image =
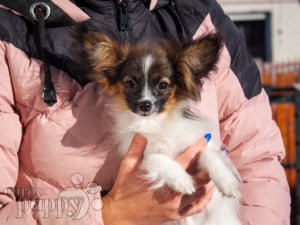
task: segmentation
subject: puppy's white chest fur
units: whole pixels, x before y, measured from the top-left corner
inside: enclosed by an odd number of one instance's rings
[[[182,109],[170,114],[164,113],[146,117],[142,117],[130,112],[122,112],[122,115],[116,116],[116,133],[118,133],[121,146],[120,147],[120,152],[123,156],[128,148],[132,137],[136,133],[140,133],[147,137],[148,143],[145,152],[145,157],[149,154],[163,154],[172,158],[176,157],[181,152],[187,147],[197,141],[201,137],[208,133],[214,132],[214,140],[218,139],[219,135],[216,128],[212,131],[212,126],[209,127],[209,123],[205,119],[200,117],[196,120],[192,120],[184,117]]]
[[[221,154],[220,147],[218,128],[211,123],[207,118],[199,117],[194,121],[183,116],[183,110],[179,109],[170,113],[163,113],[144,118],[128,111],[123,111],[115,114],[116,126],[115,132],[120,145],[119,149],[121,154],[125,154],[135,133],[140,133],[147,137],[148,142],[141,165],[141,168],[147,172],[144,178],[153,183],[152,188],[157,189],[167,184],[173,190],[186,194],[191,194],[195,191],[194,182],[192,178],[174,158],[208,132],[212,133],[212,138],[209,142],[207,147],[201,155],[198,161],[198,167],[207,170],[211,178],[217,186],[213,199],[205,211],[199,215],[187,218],[177,223],[167,223],[166,225],[176,224],[189,225],[195,224],[200,225],[204,224],[209,225],[240,225],[237,213],[239,203],[240,191],[240,185],[238,173],[229,159]]]

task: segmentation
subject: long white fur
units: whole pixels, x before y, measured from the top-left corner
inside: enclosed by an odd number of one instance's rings
[[[116,124],[114,132],[119,142],[119,150],[121,155],[125,154],[135,133],[140,133],[147,137],[148,141],[141,167],[148,172],[144,178],[154,183],[152,188],[156,189],[166,184],[176,191],[187,194],[191,194],[195,191],[194,182],[191,176],[173,159],[182,151],[207,133],[212,133],[212,138],[209,142],[207,147],[201,155],[199,159],[199,168],[207,170],[211,178],[216,185],[213,197],[206,210],[199,214],[179,221],[165,223],[165,225],[241,225],[238,217],[238,213],[240,193],[240,182],[238,174],[235,168],[227,156],[222,155],[218,124],[214,123],[204,116],[198,115],[197,120],[194,120],[184,117],[184,111],[189,101],[178,103],[176,109],[171,112],[163,112],[144,117],[129,111],[120,110],[112,98],[111,108]],[[145,73],[147,73],[152,63],[150,55],[145,58]],[[115,99],[120,96],[114,96]]]

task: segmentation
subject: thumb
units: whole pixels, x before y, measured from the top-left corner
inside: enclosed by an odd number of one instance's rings
[[[208,142],[211,138],[211,134],[206,134],[205,136],[201,138],[195,143],[189,147],[182,153],[176,158],[177,162],[181,164],[185,169],[189,168],[192,164],[198,160],[199,156],[205,149],[208,143]]]
[[[140,134],[135,134],[133,138],[129,148],[122,161],[121,166],[121,171],[126,172],[131,172],[135,170],[139,165],[142,160],[144,151],[147,144],[147,139],[143,136]]]

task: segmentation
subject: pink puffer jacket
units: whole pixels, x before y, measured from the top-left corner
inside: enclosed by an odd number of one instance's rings
[[[30,44],[20,44],[3,29],[14,26],[14,33],[23,32],[20,20],[27,21],[17,10],[11,10],[3,3],[0,15],[0,20],[7,18],[1,27],[0,56],[0,219],[1,225],[34,224],[102,224],[100,191],[110,189],[118,169],[119,161],[110,131],[111,123],[105,100],[95,89],[95,85],[91,83],[81,85],[68,75],[68,71],[52,63],[52,81],[56,90],[57,102],[54,106],[48,107],[40,96],[43,86],[43,63],[33,54],[29,52]],[[280,163],[284,156],[285,152],[278,128],[272,119],[267,95],[261,87],[244,82],[243,77],[239,76],[239,67],[233,68],[236,63],[232,42],[225,43],[217,73],[205,82],[201,102],[191,106],[220,122],[221,136],[230,156],[241,174],[243,182],[240,216],[244,225],[289,225],[290,201],[289,190],[283,168]],[[219,28],[219,21],[215,19],[213,10],[206,10],[204,16],[194,17],[194,22],[197,26],[190,25],[194,39]],[[52,0],[53,3],[76,22],[84,21],[93,16],[94,12],[81,9],[69,0]],[[138,4],[136,0],[129,0],[128,5]],[[10,18],[16,18],[16,22],[9,26]],[[215,4],[204,1],[208,8]],[[143,6],[137,5],[134,10],[138,11]],[[163,14],[163,9],[156,9]],[[153,1],[151,7],[156,6]]]

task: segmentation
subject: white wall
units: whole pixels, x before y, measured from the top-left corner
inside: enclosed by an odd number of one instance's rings
[[[262,12],[266,12],[271,13],[271,19],[272,57],[274,62],[284,62],[292,60],[300,60],[300,3],[296,0],[229,0],[219,0],[219,2],[222,6],[224,10],[227,14],[234,13],[245,13]]]

